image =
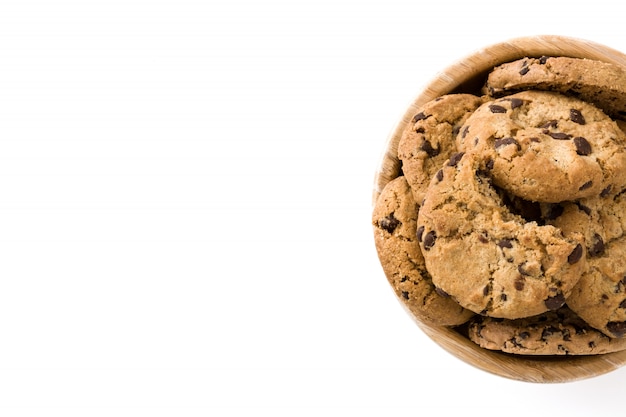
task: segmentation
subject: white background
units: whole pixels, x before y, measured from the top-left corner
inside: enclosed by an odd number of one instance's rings
[[[474,417],[491,413],[586,416],[621,410],[626,369],[585,381],[553,385],[528,384],[496,377],[471,367],[440,349],[413,324],[394,298],[376,257],[370,223],[372,182],[387,135],[422,86],[440,70],[477,49],[518,36],[553,34],[589,39],[625,51],[621,13],[612,13],[616,3],[597,1],[583,5],[542,1],[502,2],[301,0],[291,1],[217,0],[4,1],[0,1],[0,416],[193,416],[270,415],[274,416],[439,415],[451,411]]]

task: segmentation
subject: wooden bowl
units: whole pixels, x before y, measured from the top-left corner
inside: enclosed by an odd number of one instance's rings
[[[375,203],[385,185],[400,174],[400,162],[397,155],[398,142],[405,127],[420,106],[441,95],[451,93],[469,93],[480,95],[480,90],[490,69],[500,64],[525,57],[560,56],[595,59],[626,67],[626,55],[613,49],[590,41],[567,37],[546,35],[518,38],[489,46],[465,57],[441,72],[429,83],[408,108],[387,139],[382,158],[376,173],[373,194],[373,203]],[[557,383],[574,381],[598,376],[617,369],[626,363],[626,351],[600,355],[578,356],[543,356],[539,357],[516,355],[482,349],[452,328],[431,326],[414,318],[419,326],[430,338],[447,351],[468,364],[490,373],[507,378],[521,381],[541,383]]]

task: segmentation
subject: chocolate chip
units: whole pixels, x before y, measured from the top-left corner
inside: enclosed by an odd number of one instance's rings
[[[547,326],[542,332],[541,339],[545,340],[547,338],[555,333],[559,333],[560,331],[557,327],[553,326]]]
[[[409,298],[409,293],[406,291],[402,291],[401,294],[404,299],[408,300]]]
[[[570,109],[570,119],[574,122],[581,125],[585,125],[586,122],[584,117],[580,111],[576,109]]]
[[[465,126],[461,132],[461,138],[464,139],[467,135],[469,131],[470,126]]]
[[[597,256],[602,254],[603,253],[605,249],[605,245],[603,240],[601,236],[600,235],[596,233],[593,238],[593,243],[591,247],[588,252],[591,257]]]
[[[583,253],[583,249],[581,245],[577,244],[575,248],[573,250],[568,257],[568,263],[570,264],[574,264],[578,262],[582,257]]]
[[[486,231],[484,231],[478,235],[478,240],[482,243],[488,243],[489,241],[488,235]]]
[[[522,106],[524,101],[518,98],[511,98],[510,101],[511,105],[511,109],[514,109]]]
[[[379,221],[379,226],[386,231],[391,234],[395,231],[395,229],[402,223],[397,219],[395,218],[394,213],[392,213],[387,216]]]
[[[523,75],[527,74],[530,70],[530,68],[526,66],[523,66],[519,72],[519,74],[523,76]]]
[[[565,328],[561,331],[564,342],[565,341],[571,341],[571,334],[569,330],[570,329]]]
[[[544,302],[546,306],[549,310],[555,310],[559,308],[565,304],[565,298],[563,294],[563,293],[558,292],[555,296],[549,297],[544,301]]]
[[[485,166],[487,170],[491,170],[495,167],[494,166],[495,161],[491,158],[486,161]]]
[[[419,149],[425,152],[431,157],[437,156],[440,152],[440,148],[433,148],[431,143],[427,140],[424,140]]]
[[[558,121],[553,119],[540,126],[540,128],[548,129],[549,128],[556,128]]]
[[[544,65],[547,61],[549,57],[545,56],[543,56],[539,58],[539,64]]]
[[[572,138],[572,135],[570,135],[566,133],[560,132],[552,132],[544,130],[543,133],[546,134],[556,140],[568,140]]]
[[[415,129],[416,134],[417,133],[420,133],[421,134],[425,133],[425,128],[422,126],[421,126]]]
[[[603,198],[608,196],[610,193],[612,189],[612,185],[608,185],[606,188],[601,191],[600,196],[601,197]]]
[[[514,337],[509,340],[509,342],[515,347],[519,347],[523,348],[524,346],[518,342],[516,338]]]
[[[460,152],[453,154],[450,158],[447,164],[449,166],[456,166],[458,163],[462,158],[464,154],[464,152]]]
[[[593,183],[592,181],[588,181],[579,187],[579,190],[582,191],[589,188],[593,185]]]
[[[507,146],[511,144],[515,144],[518,150],[520,149],[519,143],[513,138],[511,137],[507,137],[505,138],[496,138],[494,142],[494,145],[496,149],[501,147],[503,146]]]
[[[488,106],[491,112],[494,113],[506,113],[506,108],[502,106],[494,104]]]
[[[416,232],[416,236],[418,241],[421,242],[422,240],[422,236],[425,228],[422,224],[422,226],[419,226]]]
[[[588,215],[591,215],[591,209],[583,204],[579,202],[577,204],[578,209],[584,212]]]
[[[626,309],[626,299],[624,300],[620,303],[619,308]]]
[[[484,296],[488,296],[491,290],[491,283],[487,285],[483,288],[483,294]]]
[[[573,141],[576,147],[576,151],[578,155],[585,156],[590,155],[592,152],[591,146],[589,142],[583,137],[574,137]]]
[[[531,274],[526,270],[525,265],[526,267],[526,262],[525,262],[518,265],[518,271],[521,275],[530,276]],[[521,279],[522,281],[524,280],[523,276],[519,277],[518,276],[517,280]]]
[[[439,182],[442,181],[444,176],[443,171],[441,168],[436,174],[436,178]]]
[[[513,246],[510,239],[502,239],[497,242],[497,246],[498,246],[501,248],[512,248]]]
[[[412,118],[413,122],[417,122],[421,120],[423,120],[429,117],[431,117],[426,115],[425,116],[424,112],[421,112],[417,114]]]
[[[621,337],[625,335],[626,333],[626,322],[619,322],[611,321],[613,322],[608,322],[606,326],[609,331],[614,335],[617,337]]]
[[[424,236],[423,241],[423,246],[425,250],[429,250],[434,246],[436,239],[436,235],[435,231],[430,231]]]
[[[521,291],[524,289],[525,285],[525,278],[522,276],[518,276],[514,282],[514,288],[519,291]]]
[[[501,301],[507,301],[507,295],[504,293],[502,293],[500,297]]]

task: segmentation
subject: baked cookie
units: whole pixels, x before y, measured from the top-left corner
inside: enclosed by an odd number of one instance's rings
[[[375,244],[385,275],[402,304],[418,319],[434,325],[454,326],[464,323],[474,314],[470,311],[464,309],[450,297],[435,288],[425,266],[423,257],[416,239],[416,223],[418,207],[414,200],[405,178],[401,176],[393,180],[386,185],[375,204],[372,220],[374,228]]]
[[[459,302],[463,307],[483,315],[512,319],[531,316],[561,307],[586,267],[582,236],[575,234],[565,238],[559,229],[550,225],[541,226],[534,222],[528,222],[508,209],[492,185],[487,172],[491,166],[490,161],[485,162],[480,154],[454,154],[434,176],[418,214],[417,235],[427,267],[434,284]]]
[[[476,316],[470,323],[468,327],[468,334],[470,339],[481,347],[487,349],[522,355],[587,355],[602,354],[626,350],[626,339],[616,339],[608,337],[592,327],[565,306],[555,311],[550,311],[533,317],[510,320]]]
[[[398,156],[402,163],[402,170],[411,188],[416,202],[421,203],[431,178],[451,155],[457,152],[455,138],[461,126],[473,111],[477,109],[483,102],[482,98],[469,94],[449,94],[437,98],[427,103],[421,107],[409,123],[402,135],[398,145]]]
[[[559,92],[578,97],[583,100],[593,103],[613,118],[626,118],[626,69],[614,64],[588,59],[564,57],[544,57],[538,58],[525,58],[498,66],[489,74],[484,88],[484,92],[493,96],[499,96],[522,90],[536,89]]]
[[[537,91],[525,91],[513,95],[487,102],[477,109],[466,121],[457,137],[457,147],[464,151],[477,151],[490,159],[493,166],[491,173],[495,184],[526,200],[544,202],[558,202],[600,195],[607,187],[618,189],[626,186],[626,135],[612,119],[594,106],[581,100],[556,93]]]
[[[582,233],[585,237],[588,268],[582,275],[567,300],[568,306],[591,326],[614,338],[622,338],[626,333],[626,190],[615,194],[606,192],[606,196],[560,204],[558,210],[552,208],[553,215],[546,221],[561,229],[566,236],[573,233]]]

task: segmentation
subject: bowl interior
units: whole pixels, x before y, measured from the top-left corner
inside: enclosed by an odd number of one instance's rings
[[[452,93],[470,93],[479,95],[488,73],[494,66],[525,57],[560,56],[594,59],[613,63],[626,68],[626,55],[609,47],[585,40],[560,36],[545,35],[513,39],[478,50],[455,63],[438,74],[417,96],[398,122],[388,138],[374,181],[373,202],[375,202],[386,184],[400,175],[400,162],[397,156],[398,143],[405,127],[420,106],[441,95]],[[573,381],[597,376],[619,368],[626,363],[626,351],[601,355],[556,357],[552,356],[537,357],[514,355],[482,349],[455,330],[450,328],[429,326],[414,317],[419,327],[433,340],[448,352],[469,364],[483,370],[506,378],[530,382],[552,383]]]

